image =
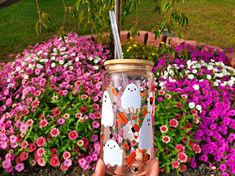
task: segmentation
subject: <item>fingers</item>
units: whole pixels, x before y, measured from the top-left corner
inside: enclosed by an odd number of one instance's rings
[[[100,158],[97,163],[95,171],[92,176],[104,176],[105,174],[105,167],[104,163]]]
[[[159,174],[159,163],[157,159],[153,159],[151,162],[151,163],[150,167],[151,165],[150,170],[150,175],[148,176],[158,176]]]

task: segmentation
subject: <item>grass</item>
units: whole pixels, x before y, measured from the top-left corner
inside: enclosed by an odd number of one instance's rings
[[[29,0],[20,0],[20,1],[6,8],[0,9],[0,60],[4,61],[8,61],[7,55],[11,53],[16,53],[21,51],[29,45],[32,45],[36,43],[45,40],[53,36],[52,35],[57,33],[57,31],[63,22],[63,7],[61,2],[57,0],[40,1],[41,10],[46,12],[50,15],[52,20],[52,24],[49,30],[43,32],[41,36],[37,36],[35,30],[35,23],[37,19],[37,13],[35,1]],[[66,26],[67,31],[75,31],[75,26],[73,26],[71,18],[68,18]],[[65,2],[72,4],[75,0],[68,0]]]
[[[179,33],[183,34],[183,38],[190,40],[195,40],[206,43],[212,45],[218,46],[222,48],[227,48],[231,47],[235,49],[235,0],[188,0],[182,5],[178,5],[177,10],[184,13],[189,19],[189,23],[187,28],[177,27],[175,31],[175,36],[179,36]],[[147,1],[142,1],[138,9],[138,12],[131,15],[127,20],[132,21],[138,19],[140,25],[140,29],[150,30],[154,28],[154,23],[158,20],[159,16],[155,14],[153,16],[154,4],[154,0],[149,0]],[[127,24],[126,28],[131,26]]]
[[[8,61],[8,54],[20,52],[29,45],[46,40],[56,33],[59,28],[62,24],[63,16],[63,8],[61,2],[57,0],[43,1],[39,1],[42,11],[48,12],[52,20],[52,24],[49,30],[44,32],[40,37],[37,36],[34,29],[36,20],[37,18],[35,1],[29,0],[20,0],[20,1],[6,8],[0,9],[0,61]],[[188,1],[185,1],[184,5],[178,6],[178,10],[185,13],[189,20],[188,28],[184,29],[177,27],[175,31],[175,37],[181,32],[184,36],[185,39],[194,40],[212,45],[218,46],[223,48],[227,48],[231,47],[235,49],[235,0],[192,0]],[[141,0],[141,4],[139,6],[138,10],[125,20],[129,22],[125,22],[123,28],[127,29],[131,26],[131,22],[138,20],[140,29],[145,30],[152,30],[156,21],[160,18],[158,15],[153,13],[154,5],[154,0]],[[76,31],[75,21],[69,18],[66,25],[66,31]],[[72,5],[75,1],[73,0],[67,0],[66,2]]]

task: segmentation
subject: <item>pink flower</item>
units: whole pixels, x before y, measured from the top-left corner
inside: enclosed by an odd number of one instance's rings
[[[27,130],[28,126],[25,124],[21,123],[20,128],[21,133],[22,132]]]
[[[78,118],[82,117],[82,114],[81,113],[77,113],[76,112],[75,117]]]
[[[80,167],[84,169],[86,165],[86,160],[83,158],[82,158],[78,160],[78,162],[80,166]]]
[[[95,121],[92,122],[92,127],[95,129],[99,128],[100,124],[99,122]]]
[[[12,165],[10,160],[4,160],[2,163],[2,167],[5,169],[9,169],[13,166]]]
[[[53,116],[56,117],[60,115],[61,113],[59,109],[60,108],[55,107],[57,108],[53,108],[52,111]]]
[[[170,142],[170,137],[166,135],[167,136],[163,136],[162,139],[162,141],[167,144],[168,143]]]
[[[43,128],[47,126],[48,122],[46,119],[44,119],[40,121],[39,124],[40,128]]]
[[[181,97],[183,99],[187,99],[188,97],[186,94],[182,94]]]
[[[69,168],[62,163],[60,167],[61,171],[67,171],[68,169]]]
[[[168,127],[165,125],[164,125],[160,127],[160,131],[163,133],[166,133],[168,131]]]
[[[72,165],[72,160],[70,159],[64,159],[66,160],[62,163],[67,167],[73,166]]]
[[[184,152],[185,151],[185,147],[181,144],[177,144],[175,148],[177,150],[181,152]]]
[[[71,157],[71,156],[70,152],[66,151],[65,151],[62,156],[65,160]]]
[[[175,169],[179,168],[180,162],[176,161],[172,161],[171,165],[172,167],[173,168],[177,168]]]
[[[32,126],[32,125],[34,121],[32,119],[28,119],[26,122],[27,127],[28,126]]]
[[[44,159],[45,158],[39,158],[37,161],[38,165],[43,167],[44,165],[45,167],[46,163]]]
[[[179,171],[182,172],[184,172],[187,168],[188,167],[184,164],[183,163],[180,167]]]
[[[66,112],[63,116],[64,119],[68,119],[70,116],[71,115],[67,113]]]
[[[12,99],[10,98],[9,97],[6,101],[6,106],[8,106],[8,107],[12,105]]]
[[[32,143],[30,144],[29,145],[29,152],[31,152],[31,153],[35,151],[37,147],[36,148],[36,144]]]
[[[52,130],[51,128],[50,134],[53,138],[54,137],[58,136],[60,132],[59,129],[55,128],[53,128]]]
[[[68,137],[69,139],[74,140],[78,137],[78,135],[76,131],[74,130],[73,130],[69,132]]]
[[[84,144],[83,140],[78,140],[77,143],[77,145],[81,147],[81,146],[85,145]]]
[[[192,149],[193,149],[195,153],[201,153],[201,149],[199,145],[195,144],[193,144]]]
[[[187,162],[188,157],[187,156],[184,152],[180,152],[179,154],[178,152],[178,160],[182,163]]]
[[[167,99],[171,99],[171,95],[170,94],[166,94],[165,97]]]
[[[46,139],[43,137],[39,137],[36,142],[37,146],[40,147],[44,146],[46,142]]]
[[[169,121],[169,125],[172,127],[176,128],[178,125],[178,120],[174,119],[172,119]]]
[[[41,157],[45,154],[45,149],[43,148],[39,148],[37,151],[37,155]]]
[[[28,153],[24,151],[22,153],[21,151],[20,157],[19,155],[20,161],[24,161],[28,159]]]
[[[52,157],[50,160],[49,164],[53,167],[55,167],[59,166],[60,162],[59,158],[57,157]]]
[[[34,109],[38,107],[40,102],[38,99],[35,99],[32,104],[32,106]]]
[[[17,137],[15,135],[11,135],[10,138],[10,142],[12,143],[16,143],[17,141]]]
[[[16,171],[19,172],[23,171],[24,169],[24,164],[22,163],[18,163],[15,167]]]
[[[57,121],[57,122],[59,125],[63,125],[65,123],[65,119],[63,118],[59,118]]]

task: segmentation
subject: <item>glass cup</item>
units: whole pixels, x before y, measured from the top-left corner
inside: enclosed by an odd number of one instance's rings
[[[106,70],[103,80],[102,116],[101,121],[101,158],[104,162],[107,174],[116,175],[144,175],[146,171],[146,165],[148,160],[154,158],[154,131],[153,127],[154,123],[155,97],[155,91],[154,76],[151,70],[153,66],[152,62],[144,60],[130,59],[120,59],[118,60],[109,60],[104,63]]]

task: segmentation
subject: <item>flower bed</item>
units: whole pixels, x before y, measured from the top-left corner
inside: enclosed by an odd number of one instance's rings
[[[201,152],[198,159],[201,161],[208,163],[212,166],[217,166],[224,176],[231,174],[235,174],[235,152],[234,148],[235,132],[235,69],[232,68],[225,65],[226,58],[223,52],[215,53],[213,51],[209,52],[201,51],[191,46],[181,44],[175,48],[174,59],[170,56],[165,56],[158,59],[158,64],[154,69],[158,78],[159,76],[159,86],[163,89],[173,92],[178,92],[182,94],[186,94],[188,97],[189,108],[193,111],[200,111],[200,113],[195,116],[201,120],[198,130],[194,133],[194,138],[201,147]],[[198,167],[195,159],[191,159],[191,166],[194,168]]]
[[[11,173],[16,171],[20,172],[24,170],[25,164],[30,163],[31,166],[37,165],[42,166],[49,165],[53,167],[60,167],[61,171],[66,171],[70,167],[78,163],[82,169],[86,169],[94,167],[99,156],[99,141],[98,143],[100,111],[101,83],[103,70],[102,66],[104,61],[108,55],[108,50],[106,50],[100,45],[88,40],[81,39],[75,34],[68,34],[64,43],[60,38],[54,38],[46,43],[37,45],[30,49],[26,49],[22,54],[17,54],[16,61],[6,65],[0,73],[0,118],[1,116],[0,125],[1,172]]]
[[[59,168],[65,172],[74,165],[78,165],[84,170],[93,169],[99,156],[99,135],[101,95],[101,82],[103,71],[103,61],[108,58],[109,51],[102,46],[95,43],[87,37],[79,37],[75,34],[68,34],[64,42],[58,38],[54,38],[45,43],[37,45],[17,55],[16,61],[8,64],[0,71],[0,124],[1,172],[9,173],[22,172],[26,166],[31,167],[36,165],[41,167],[48,166]],[[156,105],[155,138],[156,155],[159,159],[161,172],[174,173],[184,172],[189,166],[189,162],[194,169],[201,162],[205,162],[220,169],[223,175],[234,174],[234,106],[235,90],[234,79],[235,73],[233,69],[225,65],[227,58],[224,52],[206,51],[195,47],[182,44],[173,49],[141,46],[133,44],[131,50],[127,43],[124,47],[124,56],[131,57],[136,53],[135,57],[147,57],[157,63],[153,71],[156,75],[158,83],[158,89],[156,93]],[[143,56],[143,52],[138,52],[140,48],[149,52],[144,52],[147,56]]]

